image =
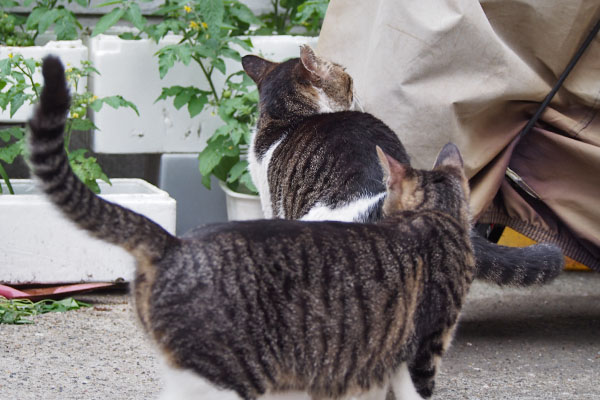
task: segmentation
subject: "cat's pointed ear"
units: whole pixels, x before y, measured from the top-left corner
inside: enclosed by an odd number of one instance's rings
[[[328,62],[320,58],[316,55],[311,47],[307,45],[303,45],[301,48],[300,57],[302,64],[306,71],[310,72],[310,77],[313,82],[319,82],[322,80],[326,80],[329,76],[331,68]]]
[[[455,144],[451,143],[447,143],[441,150],[438,155],[434,164],[434,168],[437,168],[441,166],[449,166],[461,169],[462,171],[464,165],[462,157],[458,148]]]
[[[259,84],[266,74],[275,63],[253,55],[247,55],[242,58],[242,65],[244,70],[247,74],[255,83]]]
[[[376,150],[384,175],[384,181],[388,187],[403,180],[405,178],[407,171],[407,166],[399,162],[390,156],[385,153],[379,146],[376,146]]]

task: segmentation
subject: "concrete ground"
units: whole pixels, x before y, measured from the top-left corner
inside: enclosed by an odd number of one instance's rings
[[[453,345],[444,360],[434,399],[570,399],[600,399],[600,273],[564,272],[560,278],[548,286],[532,289],[502,289],[478,283],[472,287]],[[54,399],[100,399],[104,400],[156,398],[162,383],[155,351],[138,328],[133,315],[129,296],[123,293],[108,292],[100,294],[78,296],[81,300],[93,302],[92,308],[64,313],[54,313],[35,317],[35,324],[23,326],[0,325],[0,400]],[[186,310],[174,310],[184,318]]]

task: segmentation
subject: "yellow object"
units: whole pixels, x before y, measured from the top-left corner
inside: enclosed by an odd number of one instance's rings
[[[523,247],[531,245],[537,243],[537,242],[522,234],[506,226],[498,242],[499,245],[514,247]],[[590,268],[570,258],[565,256],[565,270],[591,271]]]

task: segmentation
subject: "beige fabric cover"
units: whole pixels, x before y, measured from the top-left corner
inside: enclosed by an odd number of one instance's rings
[[[535,239],[559,243],[567,255],[595,269],[600,268],[600,37],[596,37],[534,129],[520,141],[515,139],[551,88],[600,15],[600,0],[454,0],[331,0],[320,36],[317,53],[344,66],[354,78],[358,95],[365,110],[382,119],[398,134],[411,156],[413,165],[426,168],[431,166],[439,149],[448,141],[456,142],[464,156],[467,173],[471,177],[473,214],[481,222],[504,223]],[[505,176],[506,166],[514,170],[540,198],[534,198],[515,188]]]

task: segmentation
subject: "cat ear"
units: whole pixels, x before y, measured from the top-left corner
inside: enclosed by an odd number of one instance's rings
[[[316,55],[311,47],[307,45],[303,45],[301,48],[300,57],[302,64],[306,70],[310,73],[310,77],[313,82],[318,82],[324,80],[328,78],[330,73],[330,64],[326,61],[320,58]]]
[[[458,148],[455,144],[451,143],[447,143],[441,150],[438,155],[434,164],[434,168],[442,166],[451,166],[462,170],[464,164],[460,152]]]
[[[388,187],[396,183],[401,181],[405,178],[407,171],[407,167],[388,155],[378,146],[376,146],[376,150],[384,175],[384,180]]]
[[[242,58],[242,65],[244,70],[247,74],[254,82],[258,84],[264,77],[264,76],[269,69],[276,64],[272,62],[253,55],[247,55]]]

